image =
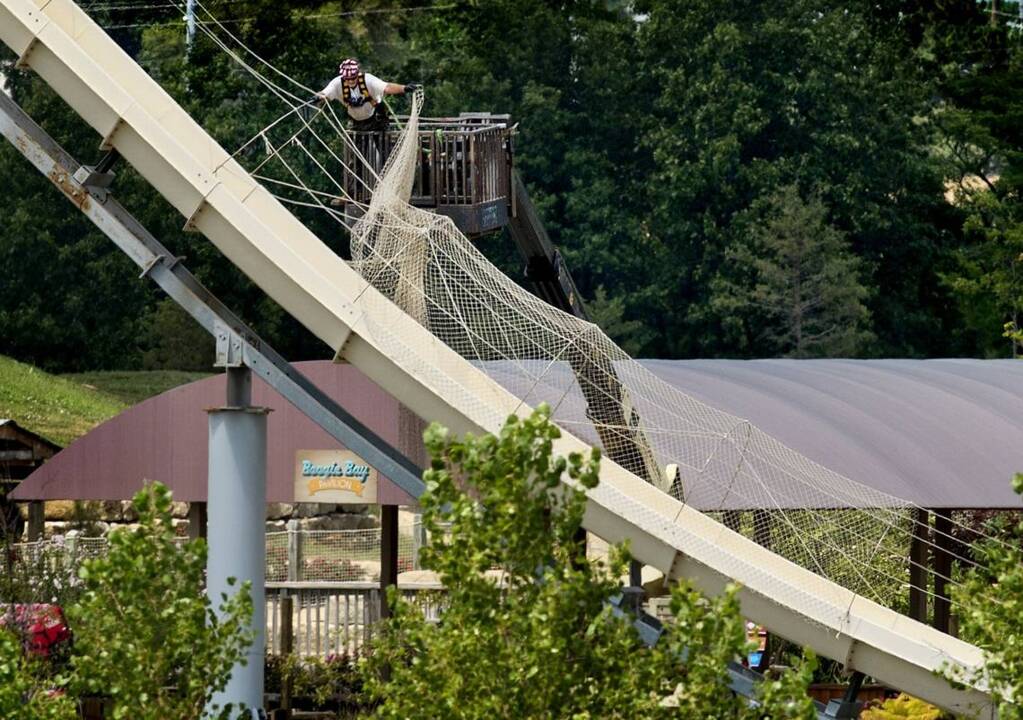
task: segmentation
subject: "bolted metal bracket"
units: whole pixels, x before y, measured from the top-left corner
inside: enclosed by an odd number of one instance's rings
[[[216,354],[214,367],[235,368],[242,367],[244,363],[243,352],[243,340],[227,325],[215,319],[214,324],[214,335],[216,343]]]
[[[824,711],[824,717],[839,720],[854,720],[860,716],[864,703],[856,700],[866,676],[860,671],[853,671],[850,681],[842,700],[834,699],[830,700]]]
[[[78,183],[92,192],[101,202],[105,202],[110,187],[116,176],[112,168],[120,156],[116,150],[112,149],[105,154],[95,166],[83,165],[76,170],[73,176]]]

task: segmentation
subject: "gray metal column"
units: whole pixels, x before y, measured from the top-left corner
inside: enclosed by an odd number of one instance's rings
[[[265,531],[264,526],[266,494],[267,420],[268,408],[249,407],[251,381],[246,370],[231,368],[228,377],[228,406],[209,410],[208,540],[207,591],[215,607],[219,606],[222,594],[236,594],[240,583],[248,581],[253,604],[251,627],[256,638],[246,653],[246,666],[236,665],[226,689],[214,696],[211,703],[222,707],[228,703],[245,705],[250,710],[244,717],[263,717],[264,660],[265,648]],[[236,578],[236,584],[228,585],[228,578]]]

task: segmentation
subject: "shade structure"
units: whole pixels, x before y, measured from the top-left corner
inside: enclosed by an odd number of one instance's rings
[[[877,489],[928,508],[1021,508],[1020,500],[1011,490],[1009,480],[1023,465],[1023,362],[1008,360],[646,360],[642,364],[664,380],[704,402],[750,421],[797,451],[831,469]],[[141,486],[144,477],[167,483],[181,500],[205,501],[206,438],[204,409],[223,402],[224,377],[214,376],[170,391],[132,407],[71,444],[23,482],[13,496],[17,499],[125,499]],[[292,468],[296,449],[339,448],[339,444],[258,379],[254,384],[254,403],[272,408],[269,423],[268,502],[292,502]],[[385,440],[397,446],[400,436],[399,403],[351,366],[323,361],[297,363],[298,369]],[[404,504],[412,500],[382,476],[380,502]],[[535,397],[554,403],[583,405],[582,400],[538,388]]]
[[[18,486],[12,497],[19,500],[128,500],[148,479],[168,485],[177,501],[206,502],[208,451],[206,409],[224,404],[226,385],[222,373],[176,388],[131,407],[77,439]],[[267,502],[294,502],[295,452],[301,449],[344,449],[340,444],[267,385],[254,376],[251,404],[272,409],[268,421]],[[364,424],[395,447],[400,447],[399,403],[350,365],[337,365],[327,361],[296,363],[296,367]],[[377,502],[381,504],[412,505],[414,500],[382,474],[379,478]]]

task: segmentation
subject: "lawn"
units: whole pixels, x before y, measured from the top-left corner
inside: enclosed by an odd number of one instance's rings
[[[177,386],[207,377],[207,373],[164,370],[131,372],[127,371],[96,372],[62,375],[54,375],[0,355],[0,418],[11,418],[23,427],[63,446],[130,406]]]
[[[118,398],[61,376],[52,375],[30,366],[0,355],[0,417],[12,419],[25,428],[61,445],[65,445],[125,408],[126,404]]]
[[[129,406],[178,386],[207,377],[212,373],[178,371],[174,370],[137,371],[125,371],[92,372],[62,375],[61,377],[95,390],[112,397]]]

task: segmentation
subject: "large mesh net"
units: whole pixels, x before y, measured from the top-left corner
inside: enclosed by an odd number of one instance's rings
[[[202,30],[290,108],[284,115],[242,146],[235,156],[283,202],[323,214],[350,230],[352,265],[371,284],[441,340],[527,404],[549,403],[555,423],[603,450],[604,455],[673,496],[805,568],[890,607],[906,611],[911,582],[921,595],[944,595],[955,571],[975,564],[967,546],[980,536],[976,528],[943,515],[933,527],[922,509],[824,468],[743,420],[709,406],[666,383],[629,356],[595,325],[549,306],[504,275],[467,238],[450,218],[409,204],[423,147],[420,138],[421,90],[412,98],[410,114],[396,137],[380,133],[378,140],[357,142],[330,104],[305,114],[310,105],[285,86],[311,91],[267,64],[273,79],[253,67],[260,62],[214,21]],[[426,362],[400,338],[393,338],[393,353],[412,364]],[[925,557],[930,553],[958,561],[932,568]],[[381,155],[388,155],[382,172],[377,172]],[[354,193],[351,183],[372,194]],[[915,537],[917,553],[908,552]]]

